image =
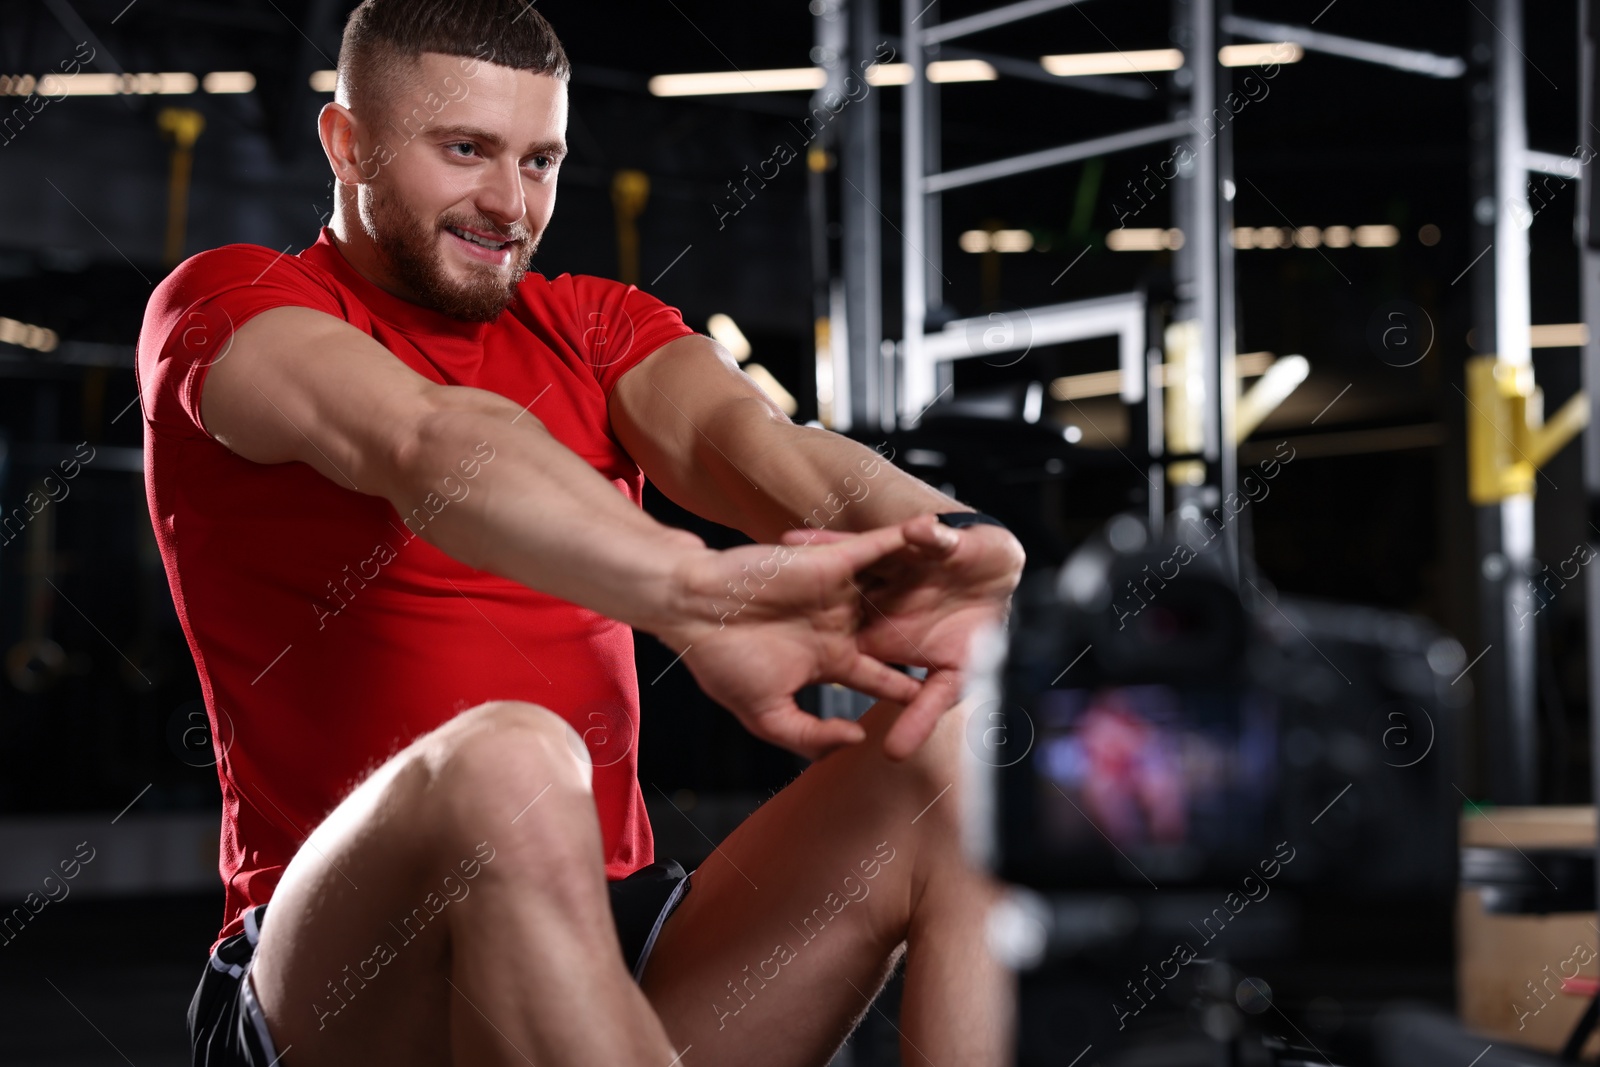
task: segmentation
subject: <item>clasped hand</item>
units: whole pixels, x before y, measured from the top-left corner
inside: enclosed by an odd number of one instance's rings
[[[976,525],[957,530],[925,514],[901,523],[859,533],[791,529],[777,545],[755,544],[688,557],[677,578],[686,598],[684,618],[658,635],[677,651],[706,694],[728,709],[756,736],[812,759],[865,738],[861,725],[844,719],[822,720],[799,709],[793,694],[806,685],[831,681],[904,707],[883,742],[890,759],[905,759],[917,750],[960,697],[969,646],[978,629],[1004,621],[1026,557],[1018,540],[999,526]],[[927,668],[926,678],[918,681],[889,664]]]

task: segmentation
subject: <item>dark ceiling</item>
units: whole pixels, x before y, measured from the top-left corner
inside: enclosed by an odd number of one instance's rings
[[[72,53],[84,23],[104,48],[99,70],[253,70],[259,88],[247,96],[80,98],[54,103],[0,151],[0,312],[43,322],[71,338],[128,343],[151,286],[160,278],[169,153],[153,114],[174,98],[205,113],[208,125],[196,152],[186,251],[242,240],[281,248],[309,244],[331,205],[330,182],[312,124],[323,97],[305,86],[305,70],[330,66],[350,3],[315,0],[31,0],[0,5],[0,72],[44,72]],[[802,373],[812,311],[803,167],[790,167],[725,231],[714,207],[743,168],[764,159],[808,111],[807,93],[658,100],[643,90],[652,73],[805,66],[815,31],[807,5],[662,0],[618,5],[547,0],[538,7],[559,31],[575,64],[569,161],[555,218],[535,266],[544,271],[616,272],[609,176],[623,166],[651,175],[651,201],[641,221],[643,275],[693,322],[718,309],[793,349]],[[1240,349],[1306,353],[1315,371],[1299,402],[1309,405],[1371,367],[1363,337],[1372,309],[1399,297],[1428,308],[1459,357],[1471,318],[1466,284],[1452,285],[1480,250],[1469,239],[1469,79],[1437,80],[1314,52],[1282,71],[1233,123],[1239,225],[1396,224],[1403,236],[1396,249],[1251,250],[1239,253]],[[1024,306],[1127,290],[1148,280],[1157,256],[1106,251],[1131,179],[1168,155],[1163,145],[951,192],[943,198],[945,300],[956,313],[973,313],[995,301]],[[1015,79],[943,87],[943,163],[956,167],[1164,120],[1167,75],[1130,76],[1162,91],[1143,101]],[[1488,26],[1489,0],[1458,4],[1296,0],[1237,12],[1384,43],[1463,57]],[[1089,1],[962,40],[963,47],[1027,59],[1046,53],[1169,46],[1171,13],[1165,5]],[[1526,33],[1528,116],[1533,147],[1567,155],[1576,147],[1576,78],[1572,4],[1530,3]],[[1558,191],[1534,225],[1534,321],[1572,321],[1577,314],[1570,188]],[[882,111],[885,333],[897,335],[899,90],[877,92]],[[1040,251],[1005,257],[986,290],[980,259],[955,247],[960,231],[989,224],[1033,230]],[[1374,418],[1422,394],[1390,383],[1368,399]],[[945,21],[995,6],[971,0],[941,0],[933,14]],[[1131,225],[1171,225],[1170,204],[1159,199]],[[1065,356],[1064,369],[1098,369],[1107,354]],[[885,4],[879,28],[895,40],[900,8]],[[1426,222],[1439,226],[1443,239],[1425,247],[1416,232]],[[1445,380],[1420,374],[1411,385],[1436,388]]]

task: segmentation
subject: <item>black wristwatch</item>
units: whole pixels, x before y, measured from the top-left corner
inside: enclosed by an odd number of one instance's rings
[[[974,511],[958,511],[936,514],[936,518],[945,525],[955,528],[961,528],[977,524],[991,524],[1010,531],[1001,521],[989,515]]]

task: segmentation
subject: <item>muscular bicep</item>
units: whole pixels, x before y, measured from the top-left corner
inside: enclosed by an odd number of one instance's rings
[[[260,312],[236,330],[207,371],[200,390],[200,416],[206,432],[234,453],[258,463],[306,462],[339,485],[373,495],[391,496],[398,457],[409,434],[443,387],[416,373],[365,332],[334,316],[307,307],[283,306]]]
[[[737,466],[739,452],[756,439],[745,431],[766,421],[790,422],[786,414],[744,373],[723,346],[709,338],[695,334],[665,344],[625,373],[610,393],[608,408],[614,434],[652,482],[675,503],[704,517],[739,529],[743,519],[738,497],[747,485]]]

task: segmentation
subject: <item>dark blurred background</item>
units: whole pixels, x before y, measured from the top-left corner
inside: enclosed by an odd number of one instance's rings
[[[316,73],[332,69],[349,0],[13,0],[0,6],[0,151],[0,364],[0,514],[10,514],[48,471],[86,442],[97,456],[61,499],[0,546],[0,646],[11,655],[0,688],[0,895],[17,900],[71,843],[88,838],[100,852],[73,892],[0,950],[0,1062],[15,1064],[186,1063],[182,1017],[222,912],[215,857],[219,796],[204,706],[149,526],[132,353],[146,300],[177,259],[237,241],[298,252],[332,212],[332,177],[315,135]],[[1237,352],[1304,356],[1310,374],[1243,447],[1241,469],[1288,440],[1297,452],[1239,534],[1259,581],[1281,595],[1356,603],[1422,619],[1474,656],[1481,649],[1474,511],[1467,497],[1464,378],[1478,269],[1471,173],[1489,5],[1364,0],[1240,4],[1235,13],[1469,61],[1462,77],[1427,77],[1310,49],[1231,125],[1237,227],[1279,228],[1288,247],[1237,248]],[[840,421],[819,396],[817,320],[842,269],[839,146],[788,165],[723,226],[716,205],[812,112],[808,91],[654,96],[648,79],[668,73],[810,67],[827,4],[676,0],[621,4],[541,2],[573,61],[569,145],[554,216],[533,268],[620,277],[618,172],[647,175],[649,197],[637,214],[638,282],[703,331],[714,313],[736,321],[757,363],[793,398],[795,421]],[[945,193],[938,255],[946,320],[1171,285],[1172,251],[1113,248],[1134,181],[1169,153],[1155,143]],[[1139,425],[1119,399],[1053,383],[1118,367],[1114,340],[1036,346],[1021,359],[954,363],[954,397],[1008,397],[1032,382],[1052,383],[1033,419],[1075,445],[1048,477],[980,485],[927,476],[1041,531],[1029,554],[1036,566],[1057,565],[1115,514],[1146,508],[1143,472],[1123,456]],[[644,685],[641,776],[661,854],[692,861],[802,767],[794,757],[751,739],[644,635],[637,662]],[[938,88],[944,170],[1165,121],[1169,73],[1117,74],[1127,93],[1007,76]],[[1586,804],[1590,794],[1583,588],[1572,582],[1540,614],[1540,804]],[[1034,63],[1043,54],[1171,49],[1180,12],[1159,4],[1084,2],[963,38],[968,49]],[[1528,144],[1559,156],[1574,155],[1579,95],[1574,5],[1536,2],[1525,13]],[[1533,324],[1580,321],[1574,182],[1552,181],[1530,228]],[[882,247],[883,337],[899,338],[901,88],[875,87],[881,172],[873,200]],[[1415,922],[1401,915],[1384,981],[1402,994],[1449,1008],[1453,961],[1448,903]],[[1560,562],[1589,538],[1579,450],[1567,447],[1547,464],[1536,488],[1534,556]],[[1397,299],[1422,312],[1434,336],[1425,358],[1398,368],[1371,344],[1373,317]],[[123,92],[76,91],[33,112],[23,105],[34,83],[90,41],[89,75],[134,75]],[[1579,351],[1571,327],[1532,357],[1550,412],[1580,387]],[[1487,796],[1483,727],[1471,699],[1459,709],[1458,801]],[[842,1057],[860,1064],[896,1062],[893,986]],[[1370,243],[1294,245],[1290,228],[1387,227]],[[647,488],[649,510],[722,546],[743,538],[684,513]],[[1298,979],[1304,1027],[1341,1018],[1315,975]],[[1175,228],[1171,195],[1156,194],[1128,227]],[[1017,252],[964,250],[999,230],[1028,235]],[[937,0],[941,23],[993,7],[973,0]],[[878,27],[902,55],[899,5],[883,4]],[[172,73],[248,72],[184,91]],[[811,692],[811,707],[848,705],[847,694]],[[144,72],[162,72],[167,92],[138,91]],[[1377,960],[1392,934],[1368,924]],[[1009,445],[986,437],[1003,467]]]

